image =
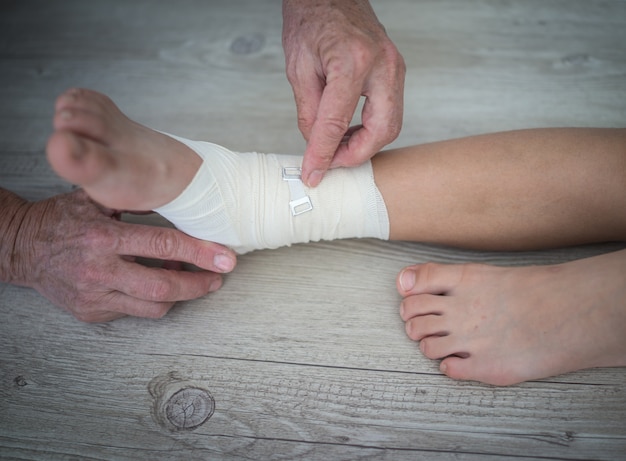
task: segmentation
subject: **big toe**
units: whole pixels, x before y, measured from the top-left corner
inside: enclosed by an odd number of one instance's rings
[[[72,133],[64,131],[57,131],[49,139],[46,150],[49,163],[57,174],[71,183],[83,186],[88,186],[98,181],[106,171],[110,169],[112,159],[104,151],[104,147]]]

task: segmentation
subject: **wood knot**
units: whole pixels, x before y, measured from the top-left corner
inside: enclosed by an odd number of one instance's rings
[[[19,388],[25,387],[28,383],[25,378],[24,376],[20,375],[16,377],[15,377],[13,381],[15,386]]]
[[[213,415],[215,408],[215,400],[209,392],[203,389],[193,387],[180,390],[170,397],[166,404],[166,416],[169,422],[175,427],[182,430],[192,430],[203,424]]]
[[[152,410],[153,419],[163,428],[173,432],[196,429],[211,418],[215,410],[215,400],[209,392],[196,382],[184,378],[174,371],[156,377],[149,383],[148,390],[154,399]]]
[[[259,33],[254,33],[256,34],[251,34],[240,36],[234,39],[230,46],[230,50],[233,54],[240,55],[247,55],[259,52],[263,48],[265,44],[265,36]]]

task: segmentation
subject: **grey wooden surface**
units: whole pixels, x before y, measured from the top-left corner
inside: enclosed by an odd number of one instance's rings
[[[623,245],[604,245],[528,253],[481,253],[409,243],[347,240],[257,252],[244,256],[219,292],[198,300],[178,304],[166,318],[157,321],[128,318],[102,325],[81,324],[31,290],[0,284],[0,459],[425,459],[429,460],[564,459],[626,459],[626,369],[588,370],[506,388],[450,380],[405,337],[393,278],[404,265],[428,260],[450,262],[478,261],[508,265],[555,263],[613,250]],[[237,150],[302,152],[304,144],[297,130],[291,91],[285,77],[280,35],[281,21],[279,0],[173,1],[2,1],[0,5],[0,184],[34,200],[71,189],[48,169],[44,154],[55,96],[69,86],[84,86],[108,93],[130,116],[152,127],[188,137],[214,141]],[[626,122],[626,2],[614,0],[374,0],[373,6],[407,61],[405,125],[396,146],[504,129],[546,126],[623,126]],[[194,429],[178,429],[172,421],[186,413],[188,425],[214,404],[212,416]]]

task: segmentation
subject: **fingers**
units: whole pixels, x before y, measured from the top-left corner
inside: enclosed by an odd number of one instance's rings
[[[310,187],[316,186],[330,167],[359,165],[371,157],[398,136],[402,123],[404,82],[406,67],[402,56],[386,34],[371,8],[351,8],[355,5],[338,4],[324,8],[326,22],[318,22],[303,29],[296,29],[296,21],[288,22],[283,41],[285,46],[288,78],[293,88],[298,112],[298,124],[307,142],[303,163],[303,181]],[[347,143],[343,142],[361,96],[366,97],[361,116],[362,127],[353,131]],[[303,17],[299,23],[306,22]],[[346,21],[347,16],[353,20]]]
[[[304,156],[302,170],[303,181],[310,187],[316,187],[321,181],[325,173],[330,166],[336,151],[345,134],[348,130],[352,116],[358,104],[360,96],[361,86],[350,78],[341,76],[337,78],[329,78],[322,94],[318,109],[311,130]]]
[[[81,301],[72,311],[78,319],[88,322],[102,322],[125,316],[160,318],[166,314],[175,302],[197,298],[219,289],[222,284],[222,277],[217,272],[228,272],[234,268],[236,261],[234,253],[221,245],[192,238],[177,230],[136,224],[116,223],[116,230],[111,238],[107,238],[105,231],[98,232],[95,244],[110,248],[110,253],[116,253],[120,256],[131,255],[133,257],[121,257],[105,269],[104,265],[97,270],[92,271],[95,275],[99,289],[92,287],[87,296],[95,299],[91,302]],[[144,266],[133,261],[135,256],[164,260],[162,268]],[[195,271],[182,270],[182,262],[190,263],[207,270]],[[105,290],[106,295],[96,294]]]
[[[367,91],[368,96],[365,100],[361,117],[362,125],[350,128],[346,134],[346,139],[340,144],[333,157],[330,168],[357,166],[368,160],[385,146],[395,140],[399,134],[401,129],[403,116],[403,92],[404,72],[402,75],[373,81],[373,89]]]
[[[288,70],[287,75],[293,91],[297,111],[298,127],[306,141],[309,141],[312,129],[316,119],[324,87],[324,80],[319,78],[313,67],[303,63],[300,67],[293,67]]]
[[[162,318],[171,308],[176,303],[172,302],[157,302],[134,298],[120,292],[110,292],[105,296],[101,296],[96,299],[89,301],[85,301],[68,309],[78,320],[88,323],[98,323],[107,322],[127,316],[133,316],[145,318]]]
[[[222,279],[220,275],[209,271],[185,271],[143,266],[133,262],[128,262],[118,265],[111,273],[107,285],[113,290],[118,291],[139,300],[172,303],[178,301],[194,299],[203,296],[220,288],[222,284]],[[128,312],[124,312],[130,315],[136,315]]]
[[[25,262],[32,271],[46,275],[28,282],[53,303],[70,311],[78,319],[88,322],[108,321],[124,315],[158,318],[164,315],[176,301],[196,298],[221,288],[222,278],[217,272],[227,272],[233,269],[236,263],[235,255],[231,250],[216,244],[195,239],[173,229],[118,222],[114,211],[97,206],[81,189],[72,193],[56,196],[45,201],[35,202],[29,210],[29,221],[24,221],[29,229],[29,246],[39,248],[32,262]],[[166,261],[162,268],[149,268],[134,262],[136,256]],[[207,270],[193,272],[181,270],[183,261]],[[41,261],[46,270],[36,269]],[[41,229],[40,234],[32,230]]]
[[[186,262],[207,270],[222,273],[231,272],[236,264],[236,257],[233,251],[221,245],[193,238],[175,229],[121,223],[125,230],[116,241],[116,250],[119,254],[123,254],[164,260]]]
[[[200,297],[219,289],[222,284],[222,277],[218,274],[206,271],[192,272],[179,270],[178,264],[163,264],[174,269],[146,267],[128,260],[121,262],[106,274],[102,274],[102,279],[100,284],[107,287],[79,293],[69,310],[80,320],[86,322],[105,322],[125,316],[131,316],[147,318],[162,318],[176,302]]]
[[[393,68],[390,75],[379,77],[376,71],[363,77],[361,69],[340,72],[338,76],[329,75],[316,111],[316,94],[302,94],[301,98],[309,98],[297,102],[299,122],[302,133],[311,132],[304,138],[308,141],[303,162],[303,180],[310,187],[316,187],[330,167],[347,166],[357,166],[370,158],[399,135],[402,123],[403,111],[404,62],[398,53],[399,68]],[[366,95],[362,113],[362,126],[350,131],[349,126],[361,95]],[[347,134],[347,142],[343,142]]]

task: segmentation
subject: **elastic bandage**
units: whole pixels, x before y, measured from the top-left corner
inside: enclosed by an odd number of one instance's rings
[[[290,207],[291,193],[289,184],[283,177],[283,169],[293,170],[300,168],[301,156],[251,153],[236,153],[212,143],[194,141],[172,136],[189,147],[204,160],[193,179],[182,193],[171,202],[154,210],[174,224],[180,230],[194,237],[223,244],[242,254],[258,249],[271,249],[298,243],[349,238],[368,238],[389,239],[389,220],[383,199],[375,184],[370,161],[358,167],[330,170],[317,188],[309,188],[302,186],[312,205],[312,209],[294,216]]]

